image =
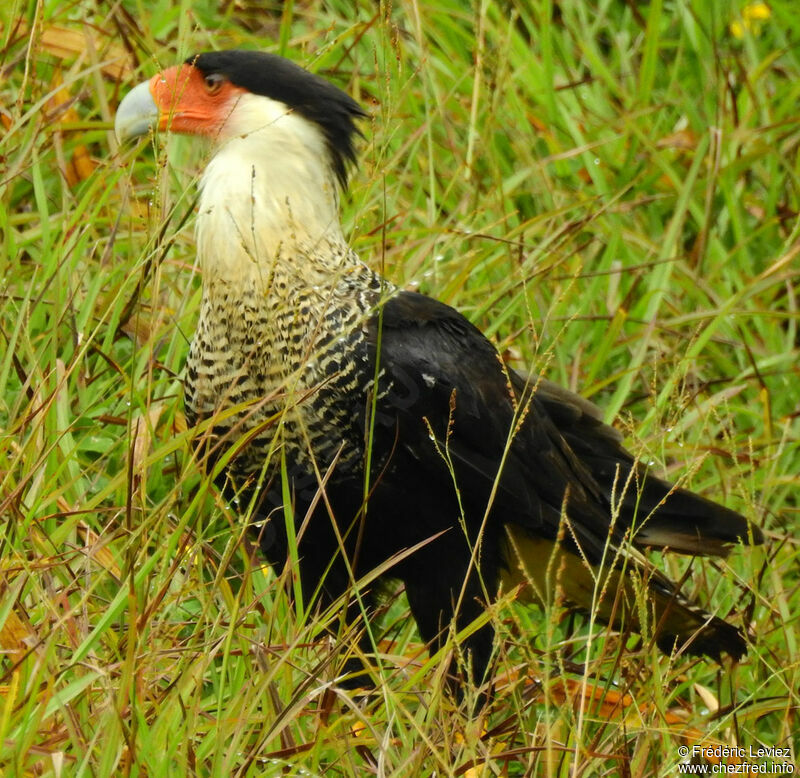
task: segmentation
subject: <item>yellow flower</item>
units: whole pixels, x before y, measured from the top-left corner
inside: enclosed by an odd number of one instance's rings
[[[762,2],[754,2],[745,6],[742,12],[742,15],[746,26],[748,21],[753,22],[753,21],[770,19],[771,11],[768,5]]]
[[[771,10],[767,4],[763,2],[752,2],[745,6],[742,10],[741,20],[734,20],[729,25],[729,29],[732,36],[739,39],[743,38],[746,31],[752,32],[753,34],[758,35],[760,31],[761,23],[771,17]]]
[[[730,23],[729,28],[731,33],[735,38],[740,39],[744,37],[744,28],[741,22],[737,20]]]

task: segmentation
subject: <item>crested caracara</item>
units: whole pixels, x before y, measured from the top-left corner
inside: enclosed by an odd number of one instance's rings
[[[742,630],[690,603],[637,549],[649,547],[702,555],[725,555],[733,545],[762,543],[761,531],[736,512],[659,479],[634,460],[592,404],[542,379],[527,379],[505,368],[494,346],[455,309],[428,297],[398,288],[361,261],[342,235],[338,189],[345,187],[363,109],[342,90],[281,57],[249,50],[199,54],[135,87],[123,100],[115,118],[120,141],[157,129],[204,137],[213,151],[201,178],[196,227],[198,259],[203,278],[202,307],[187,361],[185,401],[189,422],[208,421],[203,451],[224,492],[251,508],[254,529],[269,563],[282,569],[295,542],[303,595],[331,603],[374,569],[403,582],[421,636],[433,647],[441,646],[452,624],[458,631],[475,620],[500,588],[518,584],[533,599],[548,599],[554,591],[603,620],[652,635],[661,649],[740,658],[747,649]],[[475,679],[481,679],[490,663],[494,630],[486,623],[464,640]],[[360,605],[351,598],[347,616],[354,622],[374,601],[371,589],[363,590]],[[645,590],[650,608],[634,601]]]

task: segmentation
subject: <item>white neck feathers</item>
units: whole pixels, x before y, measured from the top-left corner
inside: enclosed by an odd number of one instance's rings
[[[333,258],[348,253],[339,222],[336,183],[324,137],[318,127],[281,103],[246,93],[239,98],[226,123],[215,152],[202,177],[196,232],[200,263],[207,282],[221,281],[227,285],[243,283],[270,283],[277,274],[292,273],[292,263],[329,264]]]

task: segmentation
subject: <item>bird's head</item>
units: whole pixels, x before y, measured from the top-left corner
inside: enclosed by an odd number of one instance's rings
[[[190,57],[181,65],[169,68],[135,87],[121,102],[115,120],[116,135],[121,142],[145,134],[152,129],[203,136],[220,143],[272,127],[300,134],[310,129],[318,135],[326,149],[331,167],[342,186],[346,185],[347,165],[355,160],[354,137],[357,133],[356,120],[367,115],[357,102],[329,82],[276,55],[253,51],[231,50],[204,53]]]

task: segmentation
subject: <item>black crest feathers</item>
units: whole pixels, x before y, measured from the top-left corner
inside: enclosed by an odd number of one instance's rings
[[[262,95],[281,102],[321,128],[331,155],[331,164],[343,189],[347,183],[347,166],[356,160],[354,143],[355,135],[359,133],[355,121],[367,115],[360,105],[346,93],[324,79],[309,72],[293,62],[277,55],[257,51],[230,50],[203,53],[187,58],[186,63],[194,66],[205,75],[220,74],[236,85],[252,93]]]

